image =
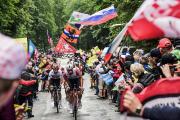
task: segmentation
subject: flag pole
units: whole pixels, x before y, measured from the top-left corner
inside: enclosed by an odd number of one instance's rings
[[[147,0],[146,1],[142,3],[142,4],[138,9],[134,15],[131,19],[124,27],[119,34],[118,34],[110,45],[111,47],[110,46],[109,51],[111,51],[112,54],[114,51],[115,51],[122,41],[122,40],[128,29],[128,28],[134,19],[141,14],[142,10],[151,2]],[[107,63],[110,59],[112,55],[110,55],[109,57],[108,55],[108,60],[104,61]],[[113,47],[111,46],[114,45]]]

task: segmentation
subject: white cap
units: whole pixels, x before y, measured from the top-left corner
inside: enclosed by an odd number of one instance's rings
[[[20,76],[21,72],[25,67],[26,62],[27,58],[27,55],[23,46],[15,42],[12,38],[5,36],[0,33],[0,78],[5,79],[11,80],[16,79]]]

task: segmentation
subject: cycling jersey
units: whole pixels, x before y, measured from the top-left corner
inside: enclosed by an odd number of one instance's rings
[[[67,70],[66,73],[68,79],[71,79],[80,78],[81,74],[81,72],[79,68],[77,67],[74,68],[70,70]]]
[[[79,68],[77,67],[74,68],[70,70],[67,70],[66,73],[66,78],[67,78],[70,89],[71,90],[73,90],[74,86],[75,88],[79,88],[80,84],[80,80],[79,80],[81,76],[81,72]]]
[[[50,85],[57,86],[55,87],[60,87],[60,82],[62,78],[62,74],[58,71],[59,72],[54,72],[52,69],[49,74],[49,78],[48,78],[50,81]]]

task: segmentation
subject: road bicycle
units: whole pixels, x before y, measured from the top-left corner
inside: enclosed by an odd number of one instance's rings
[[[53,91],[52,92],[54,103],[55,108],[56,106],[57,112],[58,114],[59,112],[59,110],[61,103],[60,104],[61,98],[61,87],[53,86]]]

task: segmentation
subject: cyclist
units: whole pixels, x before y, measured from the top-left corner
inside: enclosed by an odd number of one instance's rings
[[[60,98],[60,107],[59,105],[60,109],[62,107],[61,100],[61,85],[63,82],[63,77],[61,73],[60,71],[59,73],[59,66],[56,64],[54,64],[53,67],[54,68],[50,71],[48,79],[49,81],[49,87],[51,94],[52,98],[53,96],[53,88],[55,87],[59,90],[60,90],[59,96]]]
[[[78,91],[78,99],[79,97],[78,105],[79,109],[82,105],[81,102],[82,94],[82,90],[83,86],[82,79],[80,79],[82,75],[82,74],[79,68],[77,67],[73,64],[68,64],[66,70],[66,84],[69,86],[69,90],[67,87],[68,90],[65,91],[69,91],[67,93],[67,99],[69,103],[70,114],[71,113],[73,113],[73,91],[75,87]]]

